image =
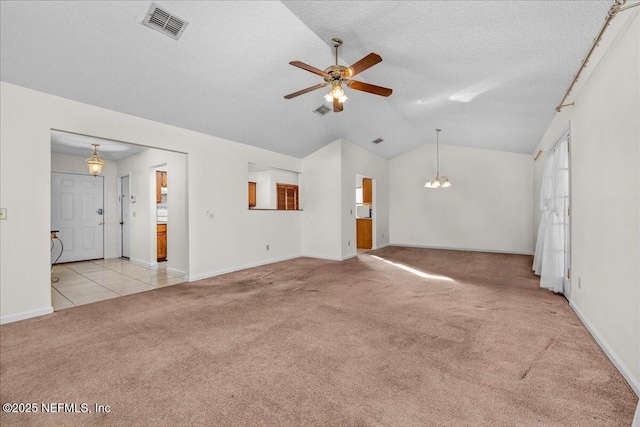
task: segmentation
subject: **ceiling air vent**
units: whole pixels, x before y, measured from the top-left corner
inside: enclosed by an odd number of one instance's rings
[[[327,106],[323,105],[321,105],[321,106],[314,110],[313,111],[313,112],[318,114],[321,116],[323,116],[329,112],[330,110]]]
[[[372,143],[378,144],[382,142],[383,140],[382,138],[378,138],[374,140],[373,139]]]
[[[163,33],[177,40],[182,34],[188,24],[189,23],[175,16],[153,3],[152,4],[142,24],[147,26]]]

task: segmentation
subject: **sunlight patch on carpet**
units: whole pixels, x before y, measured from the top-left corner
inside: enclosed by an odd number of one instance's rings
[[[413,268],[402,264],[393,262],[375,255],[371,255],[371,257],[384,262],[393,266],[409,272],[420,277],[430,279],[449,281],[454,282],[455,280],[445,276],[429,274]]]

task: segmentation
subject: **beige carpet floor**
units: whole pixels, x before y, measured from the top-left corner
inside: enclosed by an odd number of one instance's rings
[[[111,425],[340,426],[460,426],[465,425],[630,426],[637,398],[562,297],[541,289],[530,269],[532,257],[524,256],[390,247],[341,262],[302,258],[60,311],[53,314],[0,327],[0,402],[69,403],[88,404],[92,413],[1,413],[0,425]],[[110,413],[93,413],[95,403],[110,406]]]

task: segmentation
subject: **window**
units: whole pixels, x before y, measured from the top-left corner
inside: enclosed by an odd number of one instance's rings
[[[299,210],[298,197],[298,185],[276,183],[277,193],[277,210]]]

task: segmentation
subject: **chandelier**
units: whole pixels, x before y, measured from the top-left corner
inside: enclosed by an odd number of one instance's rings
[[[433,179],[429,180],[425,183],[424,187],[429,188],[447,188],[453,186],[449,180],[446,176],[440,176],[439,163],[439,134],[442,129],[435,129],[437,133],[436,151],[437,155],[436,168],[436,175]]]

